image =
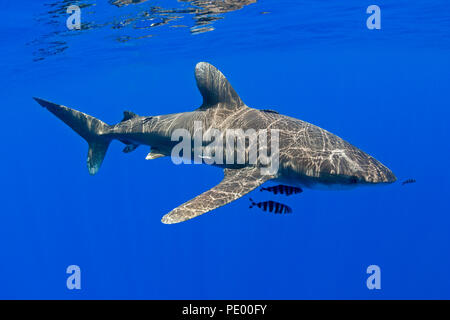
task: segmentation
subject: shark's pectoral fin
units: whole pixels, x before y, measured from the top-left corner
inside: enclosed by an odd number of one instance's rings
[[[145,159],[147,160],[151,160],[156,159],[161,157],[165,157],[166,155],[162,153],[157,149],[152,149],[147,155]]]
[[[195,72],[195,76],[198,88],[203,97],[203,103],[200,109],[206,109],[219,104],[226,104],[228,108],[236,109],[245,106],[239,96],[225,77],[220,71],[210,64],[205,62],[201,62],[196,65]]]
[[[274,177],[270,175],[262,175],[260,168],[254,167],[247,167],[240,169],[224,169],[224,178],[218,185],[176,208],[167,214],[162,218],[162,222],[166,224],[172,224],[182,222],[193,218],[227,204],[238,199]]]

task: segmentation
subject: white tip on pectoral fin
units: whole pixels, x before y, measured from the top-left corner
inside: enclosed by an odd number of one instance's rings
[[[158,151],[154,149],[150,152],[148,154],[145,159],[147,160],[151,160],[167,156]]]

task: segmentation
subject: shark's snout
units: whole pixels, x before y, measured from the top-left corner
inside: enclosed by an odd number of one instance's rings
[[[333,150],[329,156],[321,163],[320,169],[322,172],[321,179],[331,184],[337,184],[350,186],[355,185],[367,185],[392,183],[397,180],[393,172],[376,159],[359,149],[345,142],[345,148],[337,149]]]
[[[372,178],[367,179],[367,182],[372,183],[392,183],[396,181],[397,179],[393,172],[389,169],[386,167],[382,165],[382,167],[380,168],[378,168],[378,173],[375,177],[371,179]]]
[[[392,183],[396,181],[397,179],[393,172],[381,163],[375,159],[369,156],[360,166],[365,170],[358,170],[354,173],[354,177],[355,177],[358,183],[367,184],[371,184]]]

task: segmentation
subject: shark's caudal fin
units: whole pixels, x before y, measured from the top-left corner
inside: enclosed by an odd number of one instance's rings
[[[111,139],[102,135],[109,126],[107,124],[96,118],[73,109],[46,101],[38,98],[34,98],[40,105],[44,107],[64,122],[88,142],[89,146],[87,163],[90,175],[93,175],[97,173],[102,163],[111,140]]]

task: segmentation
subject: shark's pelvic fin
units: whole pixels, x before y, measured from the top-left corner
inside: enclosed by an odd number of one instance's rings
[[[262,175],[259,167],[246,167],[238,169],[224,169],[224,178],[218,185],[176,208],[167,214],[162,218],[162,222],[166,224],[172,224],[182,222],[193,218],[220,207],[240,198],[274,177],[269,175]]]
[[[205,62],[199,62],[195,68],[195,76],[198,88],[203,97],[203,103],[200,109],[206,109],[210,107],[215,106],[220,103],[226,104],[228,108],[239,108],[245,106],[239,96],[225,77],[220,71],[210,64]]]
[[[64,122],[88,142],[89,146],[87,163],[90,175],[93,175],[97,173],[102,163],[111,140],[111,139],[103,135],[108,130],[109,126],[101,120],[76,110],[41,99],[37,98],[34,98],[40,105],[44,107]]]
[[[139,146],[138,144],[128,143],[127,144],[122,151],[125,153],[129,153],[135,150],[137,150],[135,149]]]
[[[162,153],[157,149],[152,149],[148,154],[145,159],[147,160],[151,160],[163,157],[167,156],[166,155]]]

